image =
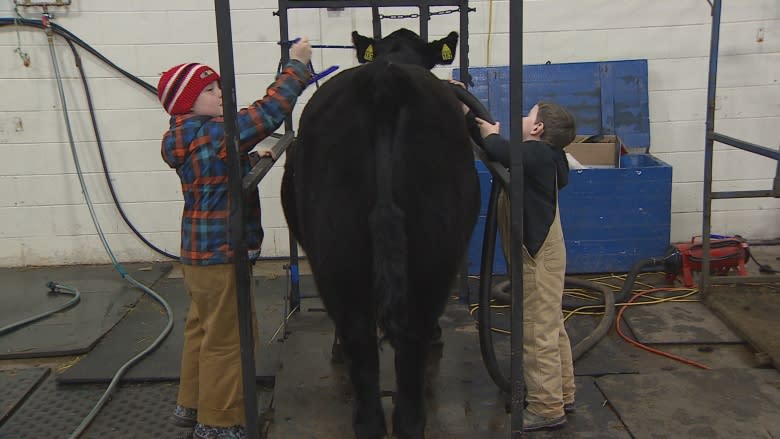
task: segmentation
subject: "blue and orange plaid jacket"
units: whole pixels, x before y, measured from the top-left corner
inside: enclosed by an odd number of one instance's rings
[[[170,117],[170,128],[164,135],[162,142],[162,157],[169,166],[175,169],[181,181],[184,203],[181,227],[181,263],[192,265],[212,265],[232,262],[233,255],[229,224],[229,211],[227,153],[224,140],[224,121],[222,117],[197,116],[190,114]],[[310,75],[304,64],[294,60],[289,63],[266,92],[266,96],[238,112],[237,121],[242,175],[246,175],[251,169],[248,153],[262,140],[274,132],[291,112],[298,96],[303,92]],[[249,250],[259,250],[263,237],[260,215],[259,194],[256,190],[246,196],[248,214],[245,235]]]

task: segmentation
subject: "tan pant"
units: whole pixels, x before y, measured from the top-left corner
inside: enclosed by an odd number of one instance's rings
[[[524,351],[523,362],[524,378],[527,390],[528,410],[533,414],[546,417],[558,417],[564,415],[563,404],[574,402],[575,390],[572,356],[570,342],[565,329],[561,310],[566,261],[565,245],[557,207],[556,214],[547,236],[535,258],[523,246],[523,311]],[[498,201],[498,222],[502,240],[502,244],[508,267],[510,262],[509,252],[510,212],[508,196],[502,191]]]
[[[177,404],[185,407],[198,409],[198,422],[211,426],[225,426],[244,425],[245,421],[238,323],[235,274],[233,264],[220,264],[205,266],[183,265],[184,281],[191,300],[185,325],[179,390]],[[252,310],[254,333],[257,341],[257,323],[252,300]]]

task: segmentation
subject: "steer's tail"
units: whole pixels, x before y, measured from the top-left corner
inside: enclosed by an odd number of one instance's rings
[[[376,112],[375,166],[376,170],[376,202],[369,218],[373,252],[373,276],[374,290],[377,294],[377,318],[378,324],[383,333],[383,340],[388,340],[393,347],[404,335],[404,329],[410,326],[402,323],[408,318],[408,282],[406,216],[394,197],[394,172],[402,170],[400,146],[407,128],[409,116],[404,96],[410,90],[404,90],[404,82],[405,73],[394,64],[387,64],[374,71],[374,89],[372,106]]]

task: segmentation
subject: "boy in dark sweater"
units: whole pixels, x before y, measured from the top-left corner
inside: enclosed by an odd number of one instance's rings
[[[563,106],[547,102],[539,102],[522,121],[523,193],[523,245],[524,377],[527,388],[527,406],[523,414],[524,430],[529,431],[560,426],[566,422],[566,413],[574,410],[575,389],[571,348],[564,326],[561,308],[566,262],[566,254],[557,201],[558,191],[568,183],[569,166],[563,148],[575,138],[575,119]],[[510,143],[499,135],[500,123],[492,125],[476,117],[486,153],[508,168],[510,164]],[[502,190],[498,203],[498,219],[504,253],[509,264],[510,254],[509,198]]]

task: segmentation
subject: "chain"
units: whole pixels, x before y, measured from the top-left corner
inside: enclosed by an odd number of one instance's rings
[[[415,19],[420,17],[420,13],[413,13],[411,14],[380,14],[379,17],[381,19]],[[447,15],[459,12],[461,10],[457,8],[455,9],[429,12],[430,17],[442,15]],[[468,12],[475,12],[477,8],[468,8]]]
[[[19,29],[20,18],[21,19],[23,18],[18,9],[18,5],[14,4],[14,18],[15,28],[17,39],[17,46],[14,51],[14,53],[18,54],[22,61],[25,67],[30,67],[31,61],[28,53],[22,49],[22,44]]]

